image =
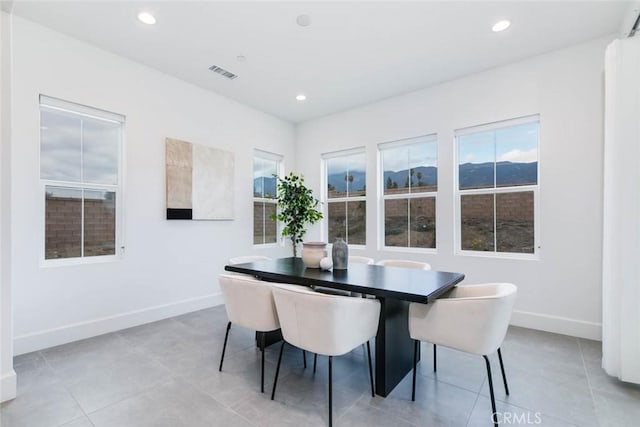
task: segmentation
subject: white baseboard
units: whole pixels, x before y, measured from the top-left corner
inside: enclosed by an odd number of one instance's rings
[[[127,328],[223,304],[222,294],[218,293],[209,295],[106,317],[14,337],[14,355],[19,355]],[[517,326],[595,340],[602,340],[602,325],[599,323],[583,321],[562,317],[515,310],[512,315],[511,324]],[[2,398],[5,394],[5,389],[9,392],[15,389],[15,373],[2,377]],[[10,387],[13,380],[13,388]]]
[[[511,320],[512,325],[577,337],[601,341],[602,339],[602,324],[557,316],[514,310]]]
[[[119,314],[64,326],[14,337],[14,355],[18,355],[107,333],[195,311],[223,304],[222,294],[218,293],[167,304]]]
[[[0,403],[16,398],[16,391],[17,379],[15,371],[11,370],[10,372],[0,377]]]

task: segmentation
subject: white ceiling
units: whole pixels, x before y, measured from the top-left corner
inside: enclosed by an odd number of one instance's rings
[[[292,122],[299,122],[372,102],[581,42],[618,32],[629,3],[614,1],[504,1],[322,2],[106,1],[18,1],[13,2],[13,13],[31,20]],[[238,75],[236,80],[228,80],[207,70],[214,63]],[[135,16],[142,10],[154,13],[158,23],[150,27],[140,23]],[[512,20],[512,27],[502,33],[493,33],[490,28],[498,19]],[[311,26],[303,27],[296,25],[296,16],[307,13],[311,18]],[[309,99],[303,103],[296,101],[295,96],[302,91]],[[239,54],[247,59],[243,62],[236,60]]]

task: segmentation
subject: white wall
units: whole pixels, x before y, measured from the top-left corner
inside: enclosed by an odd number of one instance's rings
[[[16,377],[13,366],[12,317],[10,262],[10,250],[11,246],[10,221],[11,214],[10,205],[10,184],[11,180],[10,171],[10,99],[10,16],[4,12],[0,10],[0,402],[14,398],[16,394]]]
[[[14,330],[16,354],[201,308],[221,302],[217,277],[229,257],[254,253],[285,256],[288,249],[255,250],[252,246],[252,158],[254,148],[282,154],[288,167],[293,164],[294,128],[289,123],[19,18],[14,16],[14,60],[12,118],[12,229],[14,238],[12,248]],[[39,93],[126,115],[126,151],[124,220],[126,253],[122,261],[67,267],[41,267],[40,261],[43,239],[43,196],[39,182]],[[165,214],[164,137],[172,137],[235,152],[235,221],[166,221]]]
[[[297,127],[296,167],[316,191],[320,192],[320,154],[351,147],[366,146],[368,158],[367,189],[376,189],[376,151],[378,143],[437,132],[439,141],[439,191],[437,201],[437,255],[377,251],[376,228],[378,217],[376,191],[369,191],[367,197],[367,249],[361,254],[376,258],[399,257],[428,260],[435,269],[464,272],[468,283],[491,281],[508,281],[519,285],[519,294],[512,324],[597,339],[601,337],[602,154],[603,147],[603,56],[609,37],[580,45],[330,116],[303,123]],[[540,234],[541,238],[540,261],[531,261],[454,255],[454,188],[454,129],[528,115],[540,113]],[[309,237],[321,238],[320,230],[317,226]]]

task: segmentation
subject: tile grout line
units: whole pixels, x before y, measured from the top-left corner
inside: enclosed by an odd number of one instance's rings
[[[582,344],[579,338],[576,338],[580,352],[581,359],[584,372],[587,380],[587,384],[591,398],[591,401],[593,406],[597,424],[600,425],[600,415],[597,406],[595,402],[594,394],[589,373],[586,367],[586,363]]]
[[[63,386],[69,394],[85,416],[93,426],[95,426],[90,418],[90,414],[94,414],[99,411],[117,404],[123,401],[143,394],[171,380],[171,378],[163,381],[159,381],[135,393],[129,395],[102,407],[94,409],[88,413],[87,412],[78,401],[72,391],[68,388],[66,383],[63,378],[58,375],[58,371],[51,365],[45,354],[41,351],[39,351],[45,362],[58,378],[60,378]],[[135,349],[132,347],[130,342],[118,334],[119,331],[116,331],[115,335],[124,340],[131,348],[135,354]],[[73,421],[72,419],[67,422]],[[151,360],[155,360],[152,357]],[[162,366],[166,368],[163,364]]]
[[[480,394],[484,385],[486,381],[486,378],[483,379],[478,390],[473,390],[464,386],[462,386],[458,384],[454,384],[453,382],[449,382],[445,380],[440,379],[436,376],[431,377],[427,375],[421,373],[417,374],[420,375],[424,377],[425,378],[434,380],[444,384],[468,391],[468,392],[476,394]]]
[[[496,396],[495,398],[497,407],[498,402],[519,409],[523,411],[536,413],[537,412],[546,417],[562,422],[575,427],[580,427],[572,421],[556,415],[552,415],[538,411],[523,405],[512,402],[507,401],[508,397],[507,395],[504,399]],[[488,400],[490,399],[490,395],[482,395],[482,389],[487,382],[486,374],[483,380],[480,391],[477,396],[485,398]],[[499,375],[499,374],[492,371],[495,375]],[[495,384],[500,381],[494,381]],[[469,422],[472,420],[470,418]],[[497,379],[500,380],[500,377]]]
[[[212,399],[222,407],[230,410],[239,415],[241,415],[235,411],[234,407],[242,401],[235,402],[228,404],[223,402],[219,400],[206,389],[196,383],[191,381],[186,377],[182,374],[176,374],[175,377],[180,379],[191,386],[195,389],[204,394]],[[279,379],[281,380],[291,374],[287,373]],[[272,363],[272,362],[264,360],[267,363]],[[252,348],[253,346],[246,348]],[[226,353],[225,358],[226,360]]]
[[[465,425],[466,426],[468,427],[471,421],[473,414],[474,411],[477,405],[480,398],[480,391],[476,394],[476,398],[469,414],[466,422]],[[483,386],[484,384],[484,380],[482,384]]]
[[[336,421],[338,421],[344,417],[350,410],[356,406],[358,402],[359,402],[363,399],[365,394],[364,393],[360,395],[349,407],[345,409],[341,415],[336,418]]]
[[[476,394],[476,402],[480,394],[480,391],[476,392],[470,390],[464,387],[454,384],[443,381],[438,379],[439,378],[428,377],[422,374],[419,374],[424,376],[424,378],[430,381],[438,382],[465,392]],[[401,414],[398,418],[415,426],[413,420],[403,417]],[[469,417],[471,417],[473,411],[472,407]],[[377,409],[381,409],[372,405],[368,405]],[[416,383],[416,392],[418,388],[418,383]],[[484,384],[485,379],[482,383],[480,390]],[[388,396],[384,398],[385,400]],[[474,405],[475,408],[475,402]],[[417,396],[416,399],[417,401]]]
[[[124,401],[140,396],[149,392],[172,380],[171,377],[165,381],[162,381],[147,388],[136,393],[127,396],[92,411],[85,415],[93,425],[93,423],[89,417],[89,415],[94,414],[105,409],[118,404]]]
[[[63,377],[60,376],[58,372],[51,364],[44,352],[40,350],[38,353],[43,359],[45,363],[54,374],[61,382],[61,384],[76,404],[84,416],[90,423],[93,427],[93,422],[90,420],[88,415],[71,390],[67,386],[67,384]],[[66,421],[71,423],[74,419]]]
[[[238,412],[232,408],[226,405],[219,401],[214,397],[205,392],[203,392],[204,394],[208,396],[216,402],[223,408],[229,411],[239,417],[250,425],[250,426],[257,427],[256,425],[243,415]]]

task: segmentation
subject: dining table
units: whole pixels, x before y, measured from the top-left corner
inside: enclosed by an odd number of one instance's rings
[[[408,314],[409,304],[413,302],[427,304],[444,295],[466,277],[462,273],[351,263],[346,270],[324,270],[306,267],[301,258],[290,257],[225,266],[225,271],[248,274],[265,281],[334,289],[339,291],[356,293],[375,297],[380,301],[381,309],[377,334],[375,338],[375,392],[385,398],[413,368],[413,340],[409,337],[408,324]]]

